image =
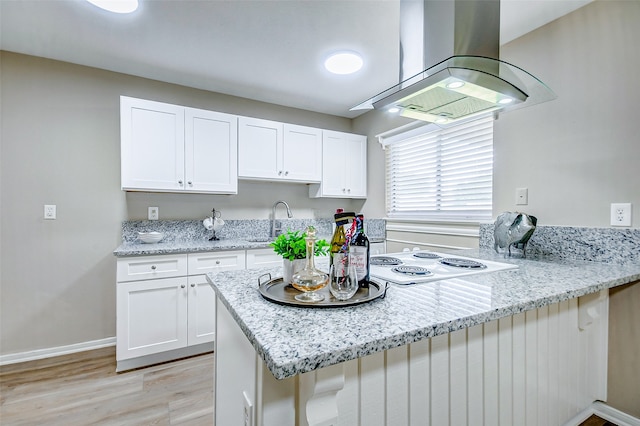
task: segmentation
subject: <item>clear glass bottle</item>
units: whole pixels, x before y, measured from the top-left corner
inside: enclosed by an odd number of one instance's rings
[[[337,209],[336,213],[334,216],[336,227],[330,245],[330,266],[334,263],[336,258],[341,259],[342,257],[347,255],[348,249],[346,245],[346,238],[344,226],[354,219],[355,214],[352,212],[344,212],[343,209]]]
[[[306,231],[306,263],[304,268],[292,276],[292,286],[298,290],[303,292],[294,298],[300,302],[315,303],[324,300],[324,295],[315,292],[325,287],[328,283],[328,275],[315,267],[314,258],[316,235],[315,227],[309,226]]]
[[[355,219],[356,223],[356,231],[354,236],[351,241],[349,249],[349,255],[350,263],[354,265],[356,270],[359,287],[366,288],[369,286],[370,270],[370,246],[369,241],[364,232],[364,219],[362,214],[358,214]]]

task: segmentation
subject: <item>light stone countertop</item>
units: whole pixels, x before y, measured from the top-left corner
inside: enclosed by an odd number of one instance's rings
[[[114,250],[113,254],[118,257],[175,254],[188,253],[207,252],[229,250],[243,250],[252,249],[269,248],[270,241],[250,241],[242,239],[222,239],[217,241],[199,240],[195,239],[191,240],[161,241],[152,245],[138,242],[123,242],[119,247]]]
[[[385,297],[365,304],[342,308],[313,308],[285,306],[265,300],[258,291],[258,277],[268,271],[275,277],[281,276],[281,268],[223,272],[207,275],[219,298],[229,311],[259,355],[276,378],[281,379],[407,344],[529,310],[596,292],[600,290],[640,280],[640,264],[610,264],[584,261],[506,258],[489,249],[460,251],[463,256],[518,264],[519,269],[477,275],[409,286],[390,285]],[[321,270],[327,266],[319,263]]]

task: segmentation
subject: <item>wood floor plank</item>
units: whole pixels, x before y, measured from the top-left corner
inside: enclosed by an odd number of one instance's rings
[[[111,349],[68,355],[56,359],[33,361],[22,365],[4,366],[0,371],[0,424],[5,425],[130,425],[154,425],[209,426],[213,424],[213,380],[214,368],[213,353],[116,374],[115,352]]]

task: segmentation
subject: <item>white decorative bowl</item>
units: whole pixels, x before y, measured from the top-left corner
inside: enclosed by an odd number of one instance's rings
[[[162,240],[163,236],[164,237],[163,233],[157,232],[153,231],[155,232],[138,232],[139,239],[144,243],[157,243]]]

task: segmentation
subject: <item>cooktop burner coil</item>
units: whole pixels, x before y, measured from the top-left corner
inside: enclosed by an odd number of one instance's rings
[[[440,260],[441,264],[453,267],[461,268],[474,269],[483,269],[487,267],[486,265],[476,261],[468,259],[454,258],[444,258]]]
[[[430,252],[417,252],[413,254],[413,257],[421,259],[438,259],[442,256],[440,256],[438,254]]]
[[[370,265],[383,266],[389,266],[402,265],[403,262],[399,259],[394,257],[384,256],[376,256],[370,258]]]
[[[393,271],[400,274],[412,276],[423,276],[421,277],[432,275],[432,272],[425,268],[417,266],[403,265],[405,266],[399,266],[392,268],[392,272]]]

